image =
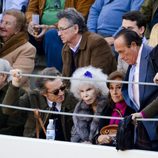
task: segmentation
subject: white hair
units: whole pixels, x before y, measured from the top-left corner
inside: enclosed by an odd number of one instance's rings
[[[12,68],[10,64],[7,60],[3,59],[0,59],[0,71],[11,72],[9,71],[13,69]],[[8,82],[11,81],[11,75],[8,75],[7,80]]]
[[[107,95],[108,93],[108,89],[106,83],[107,82],[101,82],[90,80],[91,79],[98,80],[104,80],[106,81],[107,79],[107,75],[103,73],[101,69],[100,68],[96,68],[91,66],[89,66],[85,67],[79,68],[73,73],[72,78],[70,81],[71,83],[70,90],[74,95],[76,98],[81,99],[80,97],[80,93],[79,88],[81,85],[89,84],[93,86],[94,86],[94,88],[103,95]],[[89,79],[87,82],[87,80],[81,80],[83,79]],[[77,81],[76,79],[77,77]]]

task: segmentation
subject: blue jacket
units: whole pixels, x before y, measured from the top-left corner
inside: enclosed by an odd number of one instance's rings
[[[93,32],[98,33],[104,36],[112,36],[117,30],[121,25],[122,21],[122,15],[127,12],[133,10],[139,10],[144,0],[95,0],[94,4],[91,7],[88,18],[87,24],[89,31]]]
[[[156,74],[158,70],[158,46],[157,48],[152,50],[152,48],[146,45],[143,45],[143,47],[140,62],[139,78],[139,82],[144,82],[153,83],[153,79]],[[156,98],[158,95],[158,86],[143,85],[139,85],[140,103],[140,109],[138,110],[130,99],[128,93],[128,84],[123,84],[122,91],[123,96],[127,105],[134,109],[136,112],[139,111],[140,111]],[[147,131],[151,140],[155,140],[156,138],[158,141],[158,136],[156,133],[156,127],[158,127],[158,122],[150,122],[144,121],[143,123],[146,128]],[[125,80],[128,81],[130,69],[131,66],[130,65],[126,74]]]

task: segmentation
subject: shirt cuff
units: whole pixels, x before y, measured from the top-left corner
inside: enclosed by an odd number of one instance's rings
[[[147,118],[146,114],[142,111],[140,112],[143,118]]]

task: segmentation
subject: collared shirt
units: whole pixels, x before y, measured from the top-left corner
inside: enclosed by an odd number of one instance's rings
[[[132,81],[136,82],[139,82],[139,77],[140,67],[140,63],[141,55],[143,47],[143,44],[142,44],[139,50],[138,55],[136,62],[135,70],[134,75],[134,80]],[[139,93],[139,84],[134,84],[133,87],[133,96],[134,100],[138,106],[139,110],[140,108],[140,102],[139,98],[140,94]]]
[[[78,50],[82,37],[83,36],[81,36],[78,42],[74,48],[70,47],[70,48],[74,53]]]
[[[59,103],[56,103],[56,107],[58,111],[61,111],[61,105],[63,104]],[[49,107],[53,107],[52,106],[53,101],[52,103],[51,101],[47,99],[47,103]]]

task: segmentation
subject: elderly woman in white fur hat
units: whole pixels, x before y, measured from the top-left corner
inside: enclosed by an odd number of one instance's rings
[[[108,89],[105,82],[102,82],[107,79],[107,75],[104,74],[101,70],[101,69],[90,66],[86,67],[79,68],[73,73],[71,81],[71,85],[70,90],[79,101],[76,106],[74,113],[81,114],[97,115],[101,115],[102,112],[105,107],[108,103],[107,94],[108,96]],[[94,139],[95,136],[98,131],[98,128],[99,118],[85,117],[74,116],[73,118],[74,126],[72,127],[71,136],[71,140],[72,142],[93,143]],[[103,81],[101,82],[93,81],[95,80],[101,80]],[[76,78],[80,78],[80,80],[76,80]]]

